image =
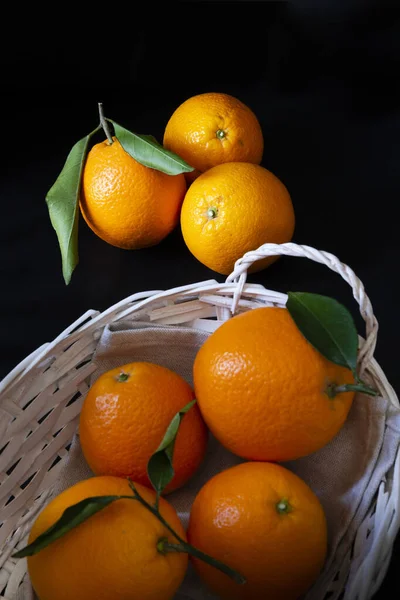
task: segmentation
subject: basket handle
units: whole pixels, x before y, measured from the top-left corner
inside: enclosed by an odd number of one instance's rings
[[[226,278],[227,283],[236,282],[237,286],[234,293],[231,311],[235,313],[246,281],[248,268],[255,262],[260,259],[271,256],[282,255],[308,258],[316,262],[321,263],[340,275],[352,288],[354,297],[359,305],[360,313],[366,325],[366,338],[360,349],[358,357],[360,372],[364,370],[373,357],[377,339],[378,323],[373,311],[372,305],[361,282],[350,267],[341,262],[335,255],[325,251],[321,251],[306,245],[301,245],[290,242],[289,243],[279,244],[268,243],[261,246],[256,250],[248,252],[241,258],[236,261],[233,272]]]

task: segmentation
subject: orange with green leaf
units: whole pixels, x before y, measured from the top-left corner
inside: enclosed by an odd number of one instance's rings
[[[105,118],[100,104],[100,125],[93,131],[78,142],[73,147],[59,176],[46,197],[50,218],[57,235],[61,252],[64,281],[68,284],[79,260],[78,249],[78,220],[81,212],[88,226],[101,238],[112,245],[125,249],[141,248],[159,243],[172,231],[179,221],[180,209],[186,190],[184,174],[194,169],[177,155],[162,147],[153,136],[135,134],[111,120]],[[89,148],[101,128],[107,139]]]
[[[93,600],[101,598],[105,600],[149,600],[172,599],[183,580],[187,567],[187,553],[162,553],[159,549],[163,544],[176,543],[176,538],[165,524],[148,510],[146,505],[154,506],[156,492],[137,484],[131,487],[126,479],[108,476],[91,478],[77,483],[60,494],[49,503],[37,518],[30,532],[29,541],[37,549],[49,530],[53,527],[53,542],[28,558],[28,570],[33,587],[41,600]],[[160,515],[182,539],[186,539],[185,532],[173,507],[161,497],[158,509]],[[57,537],[57,528],[61,534],[63,522],[68,530],[62,537]],[[90,520],[82,519],[89,514]]]
[[[214,436],[230,451],[249,460],[280,461],[294,460],[319,450],[334,438],[345,423],[356,391],[373,394],[377,393],[360,380],[357,373],[358,335],[351,315],[344,306],[332,299],[321,295],[290,292],[286,308],[262,307],[238,315],[222,324],[206,341],[199,350],[194,363],[194,389],[203,417]]]
[[[151,486],[147,473],[147,463],[157,448],[169,423],[175,414],[194,401],[193,389],[180,375],[168,368],[149,362],[133,362],[110,370],[99,376],[88,391],[81,409],[79,431],[82,450],[88,464],[96,475],[111,475],[127,477],[138,483]],[[194,475],[204,458],[208,437],[208,430],[196,403],[182,422],[176,441],[174,456],[174,478],[165,491],[169,492],[182,486]]]

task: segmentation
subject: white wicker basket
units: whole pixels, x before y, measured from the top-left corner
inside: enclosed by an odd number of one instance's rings
[[[234,271],[223,284],[212,280],[163,291],[152,291],[134,294],[101,313],[91,309],[58,336],[53,342],[43,345],[19,364],[0,384],[0,598],[11,600],[22,597],[27,600],[34,597],[26,571],[26,561],[10,558],[15,550],[25,545],[32,522],[47,501],[68,454],[71,440],[77,429],[80,409],[96,365],[91,361],[104,326],[116,321],[146,319],[155,324],[178,324],[212,331],[233,314],[262,306],[284,306],[287,298],[285,294],[269,290],[259,285],[246,283],[247,268],[257,259],[273,255],[305,257],[325,265],[342,276],[351,287],[366,325],[366,337],[360,339],[359,370],[395,407],[399,406],[398,398],[373,356],[376,343],[378,326],[369,300],[360,281],[351,269],[331,254],[305,246],[289,243],[281,245],[266,244],[256,251],[248,253],[236,263]],[[359,600],[371,598],[380,586],[388,568],[394,541],[400,527],[399,512],[399,455],[400,439],[399,435],[395,464],[381,481],[378,494],[372,503],[340,572],[326,584],[326,597],[337,598],[343,593],[346,599]],[[357,559],[358,568],[350,589],[346,585],[351,563]]]

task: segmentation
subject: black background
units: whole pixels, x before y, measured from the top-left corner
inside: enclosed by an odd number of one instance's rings
[[[332,252],[356,271],[371,298],[380,327],[376,356],[395,389],[399,391],[398,342],[400,331],[398,316],[398,205],[400,197],[400,98],[399,87],[400,51],[400,12],[395,3],[378,0],[330,0],[299,2],[183,2],[157,8],[151,4],[137,13],[130,24],[105,17],[102,29],[89,32],[76,26],[63,35],[56,27],[20,31],[0,54],[1,83],[0,256],[0,378],[7,374],[20,360],[43,343],[50,341],[89,308],[103,310],[136,291],[163,289],[211,278],[221,281],[225,278],[205,268],[187,251],[178,228],[157,247],[138,251],[123,251],[103,243],[81,221],[79,237],[80,262],[68,287],[63,283],[57,239],[48,217],[45,196],[56,178],[72,145],[97,126],[97,102],[103,101],[107,115],[137,133],[154,135],[160,142],[171,112],[185,99],[200,92],[217,91],[233,94],[251,107],[259,118],[264,133],[265,150],[262,164],[282,180],[292,196],[297,220],[293,241]],[[350,309],[362,334],[363,326],[350,290],[337,274],[304,259],[284,258],[266,270],[248,279],[281,291],[312,291],[334,296]],[[400,589],[395,569],[400,565],[400,547],[397,541],[390,570],[376,598],[386,598]]]

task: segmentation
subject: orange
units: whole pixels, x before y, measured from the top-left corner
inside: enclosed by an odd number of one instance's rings
[[[187,555],[182,553],[161,554],[157,549],[157,542],[166,537],[170,543],[176,543],[175,539],[165,526],[145,507],[137,501],[125,499],[115,501],[33,556],[28,558],[28,570],[33,587],[41,600],[168,600],[173,598],[185,575],[187,568]],[[29,536],[29,544],[60,518],[65,509],[89,497],[109,495],[133,495],[126,479],[111,477],[94,477],[82,481],[67,489],[52,500],[41,512],[34,523]],[[159,506],[161,514],[177,533],[185,540],[185,533],[174,508],[162,497]],[[155,503],[155,492],[136,484],[139,494],[149,503]]]
[[[214,476],[200,490],[193,503],[188,530],[188,542],[240,572],[247,580],[245,584],[239,585],[219,571],[196,559],[192,559],[196,570],[204,582],[222,599],[242,600],[295,600],[308,590],[317,578],[326,559],[327,545],[327,526],[324,510],[316,495],[304,481],[284,467],[270,463],[249,462],[233,467]]]
[[[233,453],[251,460],[286,461],[310,454],[327,444],[340,430],[346,419],[354,397],[354,392],[337,393],[332,399],[332,387],[355,382],[350,370],[330,362],[311,345],[301,333],[286,308],[262,307],[235,316],[221,325],[203,344],[195,357],[194,366],[194,384],[196,397],[206,423],[217,439]]]
[[[128,476],[133,480],[147,486],[151,485],[147,475],[147,463],[160,444],[169,425],[176,413],[194,399],[193,389],[181,376],[167,368],[148,362],[134,362],[110,370],[100,375],[91,387],[84,401],[80,416],[80,442],[85,459],[96,475]],[[208,432],[196,403],[183,417],[177,436],[173,456],[174,478],[165,491],[169,492],[182,486],[194,473],[202,462],[206,449]]]
[[[232,162],[214,167],[196,179],[186,193],[181,212],[181,227],[184,240],[191,253],[202,263],[216,272],[227,275],[232,272],[236,260],[242,257],[248,251],[255,250],[264,243],[282,243],[290,241],[294,232],[295,218],[293,205],[287,188],[273,173],[261,166],[243,162]],[[253,266],[252,271],[261,270],[273,262],[277,257],[271,257],[256,262]]]
[[[171,176],[145,166],[135,160],[123,149],[118,140],[114,139],[112,145],[106,140],[95,145],[88,154],[84,168],[80,204],[81,212],[86,222],[96,235],[113,246],[125,249],[136,249],[156,245],[168,235],[177,225],[181,206],[186,189],[185,179],[183,174]]]
[[[238,99],[225,93],[203,93],[189,98],[176,109],[170,118],[165,129],[163,142],[164,146],[179,155],[197,171],[189,174],[189,180],[193,180],[199,173],[221,163],[240,161],[259,164],[262,159],[264,143],[262,129],[256,116],[250,108]]]

